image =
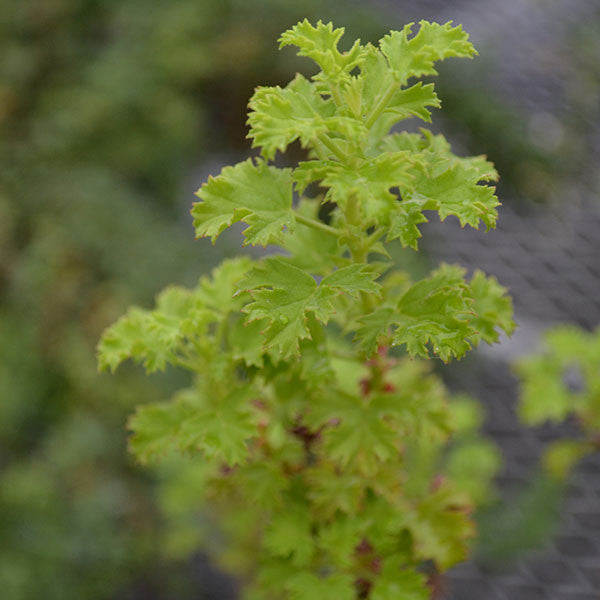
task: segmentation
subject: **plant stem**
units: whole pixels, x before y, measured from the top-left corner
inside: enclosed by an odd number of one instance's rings
[[[364,125],[368,128],[372,127],[375,122],[381,114],[387,107],[391,99],[400,86],[399,82],[394,81],[389,87],[385,94],[379,98],[379,100],[367,118]]]
[[[331,85],[330,88],[331,94],[335,104],[339,108],[343,107],[343,102],[338,89],[337,90],[337,86]]]
[[[341,232],[337,229],[319,221],[306,217],[298,213],[295,213],[295,219],[300,223],[315,229],[333,236],[338,237],[341,235]]]
[[[384,227],[380,227],[374,231],[368,238],[367,240],[369,248],[370,248],[382,237],[385,232],[385,228]]]
[[[349,158],[334,140],[333,140],[326,134],[318,134],[318,140],[332,152],[340,161],[344,163],[348,163]]]

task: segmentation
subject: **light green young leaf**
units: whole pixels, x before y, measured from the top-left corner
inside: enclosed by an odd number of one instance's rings
[[[267,159],[273,159],[277,151],[284,152],[288,145],[298,139],[303,147],[307,147],[321,135],[328,132],[327,120],[335,116],[335,107],[332,101],[325,100],[315,91],[314,85],[298,74],[295,79],[283,89],[277,86],[257,88],[249,103],[250,111],[248,121],[250,128],[248,136],[253,140],[252,147],[261,147],[262,155]]]
[[[283,152],[292,141],[299,140],[303,148],[318,147],[320,153],[328,153],[327,147],[321,144],[324,135],[336,138],[340,136],[353,140],[360,139],[366,136],[367,131],[362,121],[336,112],[335,105],[331,99],[323,99],[316,89],[316,85],[308,81],[302,75],[298,75],[284,88],[276,87],[258,87],[249,103],[250,111],[247,123],[251,127],[247,137],[253,139],[252,147],[262,147],[261,153],[265,159],[273,159],[277,151]]]
[[[166,365],[176,363],[177,353],[181,348],[186,337],[190,335],[201,335],[209,323],[214,321],[219,317],[213,311],[206,308],[193,292],[179,287],[173,286],[165,289],[158,297],[156,310],[149,311],[134,307],[104,332],[98,346],[99,368],[113,370],[126,359],[131,358],[143,364],[148,373],[165,369]]]
[[[232,167],[225,167],[219,176],[210,178],[197,192],[202,201],[194,203],[192,213],[197,237],[211,237],[213,244],[222,231],[241,220],[249,226],[244,230],[245,244],[265,246],[270,243],[276,243],[282,241],[284,228],[292,229],[295,223],[292,208],[292,184],[289,169],[278,169],[260,160],[255,164],[249,159]]]
[[[364,50],[360,44],[360,40],[356,41],[350,50],[342,53],[338,50],[337,45],[345,30],[341,28],[333,29],[332,22],[325,24],[319,20],[315,27],[306,19],[283,33],[279,40],[281,48],[288,45],[293,45],[299,48],[298,54],[312,59],[318,64],[322,71],[318,78],[335,84],[348,81],[348,75],[352,69],[360,64],[364,54]]]
[[[395,92],[386,108],[376,122],[374,126],[380,136],[387,134],[394,125],[401,121],[412,117],[416,117],[426,122],[431,122],[431,113],[428,107],[439,108],[441,103],[434,90],[434,84],[428,84],[424,85],[421,81],[408,88],[400,89]]]
[[[404,85],[412,77],[438,74],[433,65],[437,61],[452,57],[462,57],[471,58],[478,53],[468,40],[468,34],[464,32],[461,25],[452,28],[451,21],[443,25],[422,20],[419,24],[419,31],[411,39],[412,24],[406,25],[402,31],[393,31],[380,40],[380,47],[396,77]]]
[[[412,160],[419,160],[423,168],[415,171],[416,177],[412,189],[401,189],[403,199],[413,201],[423,206],[423,210],[437,210],[442,221],[450,215],[457,216],[462,226],[467,225],[477,228],[482,220],[488,229],[495,227],[499,202],[494,194],[495,188],[478,183],[497,179],[497,173],[492,165],[482,156],[465,158],[455,157],[443,136],[435,136],[426,130],[421,130],[422,135],[405,133],[388,136],[383,140],[383,147],[389,151],[410,152],[415,153]]]
[[[457,490],[468,497],[468,501],[475,505],[480,505],[490,499],[492,490],[491,483],[502,465],[502,457],[497,446],[489,440],[476,436],[471,436],[465,440],[459,441],[452,446],[447,456],[445,471],[451,479]]]
[[[232,311],[239,311],[247,298],[242,296],[233,297],[237,284],[249,270],[253,263],[248,257],[242,257],[224,261],[219,267],[214,269],[210,277],[202,277],[197,287],[191,290],[175,286],[168,287],[158,295],[155,309],[151,311],[133,307],[104,333],[98,346],[99,365],[101,369],[115,370],[120,363],[129,358],[143,364],[148,372],[163,370],[167,364],[176,364],[187,340],[205,338],[208,325],[219,321]]]
[[[458,164],[473,169],[479,174],[479,181],[497,181],[500,177],[493,164],[482,155],[470,157],[459,157],[452,152],[450,144],[441,134],[435,135],[429,130],[421,128],[419,133],[401,132],[386,136],[382,142],[382,149],[389,151],[407,151],[417,154],[422,154],[422,160],[431,167],[447,161],[449,167]]]
[[[503,287],[493,278],[488,278],[477,270],[469,286],[464,278],[464,269],[455,266],[443,265],[428,277],[410,286],[395,304],[388,303],[359,319],[359,326],[356,330],[356,339],[368,355],[373,354],[382,337],[396,345],[404,345],[411,356],[429,357],[429,347],[445,362],[454,357],[459,358],[482,339],[490,344],[498,340],[497,327],[509,333],[513,330],[512,304]]]
[[[596,450],[594,444],[586,440],[560,440],[554,442],[547,447],[542,458],[542,461],[545,471],[558,481],[566,481],[575,465],[583,458]]]

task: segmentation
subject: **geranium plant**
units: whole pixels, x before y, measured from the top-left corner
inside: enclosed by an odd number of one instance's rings
[[[309,79],[299,74],[285,87],[258,87],[249,103],[249,137],[261,155],[224,169],[202,186],[192,210],[196,235],[214,240],[237,221],[245,223],[245,245],[269,246],[274,252],[256,261],[246,256],[224,262],[193,289],[170,287],[161,293],[153,310],[134,308],[107,330],[99,345],[100,367],[113,369],[130,357],[152,372],[170,365],[191,371],[194,382],[167,403],[141,406],[131,420],[133,452],[145,462],[179,450],[203,466],[203,497],[197,503],[218,520],[226,540],[218,552],[222,563],[242,580],[245,599],[429,599],[438,574],[465,558],[474,526],[469,514],[495,467],[496,456],[476,434],[473,407],[467,400],[452,400],[424,358],[458,359],[481,341],[497,342],[499,330],[512,331],[512,303],[496,280],[478,271],[468,278],[462,267],[443,264],[419,282],[395,267],[388,250],[391,243],[416,251],[427,210],[459,218],[461,225],[495,227],[498,202],[490,184],[498,174],[484,156],[458,158],[441,134],[393,132],[397,123],[415,116],[429,123],[431,109],[441,106],[433,85],[417,79],[436,74],[435,62],[451,57],[473,57],[476,53],[463,28],[421,21],[415,33],[411,24],[382,38],[377,46],[356,42],[345,52],[337,48],[344,29],[303,21],[281,35],[280,46],[294,45],[320,69]],[[274,158],[298,140],[307,157],[292,168],[275,166]]]

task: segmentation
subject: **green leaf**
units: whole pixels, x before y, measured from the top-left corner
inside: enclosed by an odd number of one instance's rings
[[[245,240],[244,244],[260,245],[281,242],[284,228],[292,229],[295,223],[292,208],[292,184],[289,169],[280,169],[270,166],[260,160],[255,164],[249,159],[232,167],[225,167],[219,176],[210,178],[197,193],[202,201],[194,203],[192,213],[197,237],[210,236],[213,243],[222,231],[238,221],[242,221],[248,225],[244,232]]]
[[[431,113],[428,109],[428,107],[440,108],[441,103],[434,90],[434,84],[424,84],[419,82],[409,88],[397,90],[376,123],[376,127],[384,134],[388,132],[399,121],[413,117],[417,117],[427,122],[431,122]]]
[[[337,567],[346,568],[350,567],[354,561],[356,548],[363,536],[363,533],[358,525],[356,520],[343,515],[339,515],[334,521],[319,530],[319,547],[324,549],[334,561]]]
[[[182,404],[173,402],[171,403],[151,404],[139,407],[136,412],[129,420],[128,426],[134,433],[129,442],[130,449],[141,462],[145,463],[165,457],[179,447],[178,433],[182,422],[186,419],[188,413],[187,408]]]
[[[114,372],[119,365],[128,358],[141,355],[144,350],[144,344],[141,339],[141,334],[145,330],[146,312],[134,306],[128,310],[127,314],[122,317],[104,332],[98,346],[98,358],[100,370],[110,370]]]
[[[212,403],[196,415],[193,420],[188,421],[182,431],[183,438],[190,433],[201,436],[200,448],[209,457],[224,461],[229,467],[246,462],[248,455],[248,442],[259,435],[253,417],[250,402],[255,392],[251,387],[232,389],[224,398]]]
[[[361,164],[352,166],[334,162],[308,161],[300,164],[294,172],[293,177],[301,191],[312,181],[321,180],[321,186],[331,189],[326,198],[334,202],[344,210],[347,206],[350,197],[356,197],[366,224],[386,222],[398,203],[397,197],[389,188],[400,186],[410,189],[415,179],[416,166],[408,152],[385,153],[375,158],[366,160]]]
[[[248,121],[250,128],[248,136],[253,140],[252,147],[261,147],[262,155],[267,159],[273,159],[277,151],[284,152],[288,145],[297,139],[305,149],[309,144],[328,131],[327,119],[335,116],[335,107],[332,101],[326,101],[315,91],[314,85],[298,74],[295,79],[283,89],[278,86],[257,88],[249,103],[250,111]]]
[[[289,45],[293,45],[299,48],[298,54],[310,58],[316,62],[323,72],[319,79],[329,81],[334,84],[347,81],[349,72],[361,62],[364,52],[359,40],[355,42],[350,50],[342,53],[338,50],[337,45],[345,30],[341,28],[333,29],[332,22],[325,24],[319,20],[315,27],[306,19],[287,31],[279,38],[280,48]]]
[[[337,238],[312,227],[298,226],[293,232],[289,232],[285,237],[282,245],[290,254],[290,263],[303,270],[319,275],[324,275],[329,272],[338,259],[340,252]],[[318,221],[319,201],[302,199],[295,208],[296,212],[311,219]]]
[[[405,515],[406,525],[412,534],[415,545],[416,555],[423,560],[434,560],[440,570],[444,571],[466,558],[468,550],[467,541],[474,536],[474,525],[467,514],[456,505],[453,492],[447,488],[442,487],[421,500],[415,511]]]
[[[490,344],[498,341],[499,336],[498,329],[502,329],[505,333],[510,334],[514,331],[516,325],[513,319],[513,312],[512,299],[507,294],[507,290],[499,284],[496,278],[487,276],[480,270],[476,270],[470,282],[471,293],[474,300],[473,309],[477,316],[472,320],[472,324],[478,333],[471,339],[476,343],[481,339]]]
[[[384,418],[395,412],[394,401],[383,397],[372,398],[369,403],[360,397],[332,391],[316,405],[311,408],[311,412],[307,416],[307,422],[316,429],[327,426],[322,434],[324,445],[327,455],[344,467],[356,460],[363,472],[372,473],[376,469],[378,462],[385,462],[398,455],[398,434]],[[331,425],[332,420],[337,424]]]
[[[356,339],[369,356],[373,353],[382,338],[391,339],[392,345],[404,345],[411,356],[429,357],[429,348],[445,362],[454,357],[459,358],[480,339],[491,342],[497,339],[496,327],[500,327],[508,332],[513,331],[512,307],[504,293],[504,289],[493,279],[489,280],[479,272],[474,278],[474,290],[464,281],[464,269],[455,266],[443,265],[429,277],[410,286],[393,306],[389,301],[371,313],[360,318],[356,330]]]
[[[226,314],[232,312],[238,312],[241,308],[244,299],[238,295],[234,297],[237,291],[239,283],[252,267],[254,263],[249,257],[244,256],[224,260],[219,266],[212,270],[210,277],[202,276],[194,295],[201,301],[203,305],[221,314]]]
[[[187,335],[202,334],[209,323],[215,321],[217,317],[214,312],[205,308],[197,297],[190,291],[179,287],[173,286],[165,289],[158,297],[156,310],[149,311],[134,307],[104,332],[98,346],[99,365],[101,369],[109,369],[113,371],[126,359],[131,358],[143,364],[148,373],[165,369],[166,365],[176,363],[179,349]]]
[[[376,351],[380,338],[388,333],[388,329],[394,322],[394,309],[390,307],[384,307],[376,310],[358,319],[360,324],[356,331],[356,338],[360,346],[369,357]]]
[[[423,236],[417,226],[428,221],[423,212],[427,202],[422,199],[414,199],[410,200],[403,200],[397,204],[390,216],[390,223],[387,235],[387,242],[399,239],[403,247],[410,247],[416,251],[418,248],[418,244],[417,240]]]
[[[456,488],[466,495],[469,503],[479,505],[490,499],[491,493],[491,481],[502,465],[502,457],[497,447],[490,441],[476,436],[470,439],[460,441],[451,448],[446,460],[446,471]]]
[[[261,334],[265,324],[262,320],[247,322],[243,318],[237,319],[229,331],[229,340],[234,360],[242,360],[249,366],[255,366],[261,369],[264,365],[264,359],[265,351],[263,347],[263,338]]]
[[[290,557],[293,564],[297,567],[303,567],[308,565],[314,552],[315,543],[312,536],[310,515],[305,505],[298,507],[287,507],[285,512],[275,516],[265,530],[264,541],[265,548],[273,555],[286,558]]]
[[[600,361],[600,328],[593,332],[587,332],[571,325],[562,325],[549,330],[544,336],[544,351],[536,355],[523,359],[517,363],[516,368],[522,382],[520,414],[526,423],[536,424],[547,420],[558,421],[562,420],[571,413],[575,413],[588,435],[595,436],[600,428],[600,372],[598,368]]]
[[[588,454],[594,452],[595,448],[593,444],[587,441],[575,440],[561,440],[551,444],[546,450],[543,456],[542,462],[545,469],[552,477],[559,481],[565,481],[568,477],[575,464]]]
[[[369,597],[373,600],[429,600],[431,596],[431,591],[426,585],[426,577],[421,573],[411,570],[405,569],[405,561],[404,557],[397,557],[392,556],[385,559],[382,571],[376,578]]]
[[[364,478],[350,470],[340,470],[338,465],[330,461],[323,461],[311,469],[307,474],[307,480],[309,484],[308,495],[311,502],[321,515],[328,518],[338,516],[339,512],[349,515],[356,515],[361,512],[365,490],[362,484]]]
[[[333,101],[324,99],[316,92],[315,85],[299,75],[284,88],[276,87],[258,87],[249,103],[250,111],[247,123],[251,127],[248,136],[253,140],[252,147],[262,147],[261,153],[265,159],[273,159],[277,151],[284,152],[288,145],[298,139],[304,148],[319,145],[320,151],[327,150],[319,143],[324,135],[341,136],[353,139],[365,137],[367,132],[362,121],[337,113]]]
[[[318,577],[310,572],[303,572],[291,577],[286,586],[290,593],[291,600],[309,600],[324,599],[347,600],[355,600],[356,595],[352,577],[346,574],[337,574],[322,578]]]
[[[563,366],[555,357],[545,356],[538,356],[521,360],[517,366],[517,371],[522,379],[521,392],[521,400],[519,408],[520,418],[528,425],[540,424],[548,420],[558,422],[564,420],[575,407],[572,395],[563,383]]]
[[[231,466],[245,462],[248,452],[247,442],[258,434],[253,421],[250,402],[253,392],[251,388],[233,388],[225,397],[208,399],[196,390],[184,390],[171,402],[140,407],[129,423],[129,427],[134,433],[130,443],[132,450],[142,462],[161,457],[176,449],[182,452],[202,451],[207,457],[222,461]]]
[[[435,135],[429,130],[421,128],[419,133],[413,133],[401,132],[386,136],[382,142],[382,148],[389,151],[408,151],[420,155],[424,161],[432,167],[447,162],[449,167],[458,164],[467,168],[474,169],[479,176],[479,181],[497,181],[500,177],[494,166],[485,156],[459,157],[452,152],[450,144],[441,134]]]
[[[258,264],[241,285],[241,289],[249,292],[253,301],[244,307],[243,311],[248,314],[248,322],[263,318],[267,324],[263,332],[266,348],[276,348],[284,358],[298,353],[298,341],[310,337],[306,321],[310,312],[325,325],[335,310],[332,301],[341,291],[355,298],[359,292],[378,293],[379,286],[373,281],[377,276],[365,265],[353,265],[339,269],[326,277],[318,285],[312,276],[294,266],[287,260],[276,257],[270,257]]]
[[[481,220],[488,229],[495,227],[497,216],[496,208],[499,204],[492,187],[478,184],[481,179],[480,173],[475,169],[467,166],[463,163],[457,163],[443,170],[434,168],[429,171],[428,175],[422,177],[416,181],[414,186],[416,199],[423,198],[429,200],[425,208],[436,209],[442,221],[448,216],[453,215],[458,218],[462,226],[467,224],[474,228],[478,227]]]
[[[396,78],[404,85],[409,78],[438,74],[433,65],[437,61],[452,57],[462,57],[471,58],[477,53],[472,45],[468,40],[468,34],[464,32],[461,25],[452,28],[451,21],[443,25],[422,20],[419,24],[420,28],[415,37],[409,38],[412,32],[412,24],[406,25],[402,31],[393,31],[380,40],[380,49],[387,59],[390,67],[393,71]]]
[[[421,130],[421,134],[407,133],[395,134],[385,137],[382,144],[383,148],[391,152],[410,152],[413,161],[421,168],[415,168],[410,186],[399,184],[402,200],[391,217],[388,233],[388,241],[399,238],[404,246],[417,247],[417,241],[420,235],[417,225],[427,221],[421,211],[428,210],[437,210],[442,221],[449,215],[457,216],[462,226],[467,225],[477,228],[482,220],[488,229],[495,227],[497,216],[496,208],[499,204],[492,187],[478,184],[482,182],[496,180],[498,175],[492,164],[482,156],[462,158],[453,154],[447,141],[440,135],[435,136],[426,130]]]
[[[456,266],[444,265],[432,273],[430,277],[415,284],[401,297],[397,307],[398,312],[394,318],[397,328],[393,335],[393,343],[397,345],[405,345],[410,355],[430,356],[427,346],[430,343],[434,353],[446,362],[450,357],[461,357],[470,347],[469,339],[475,332],[469,321],[473,315],[472,306],[473,302],[468,293],[468,289],[463,277],[464,270]]]
[[[379,275],[367,265],[363,264],[352,264],[345,267],[337,269],[330,274],[323,278],[319,287],[322,291],[322,297],[325,298],[331,293],[330,290],[336,290],[347,294],[354,298],[358,298],[361,291],[378,295],[381,286],[373,281]]]

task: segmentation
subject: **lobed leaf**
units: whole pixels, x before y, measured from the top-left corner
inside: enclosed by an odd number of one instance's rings
[[[249,401],[254,393],[251,387],[233,388],[224,398],[205,398],[194,390],[188,390],[181,393],[171,402],[140,407],[129,422],[129,428],[134,432],[129,445],[140,461],[145,462],[163,457],[174,450],[185,452],[201,451],[208,457],[216,458],[231,466],[245,462],[248,454],[248,442],[258,434],[252,415]]]
[[[498,329],[502,330],[509,335],[515,330],[516,324],[513,319],[513,310],[512,299],[508,296],[506,288],[500,285],[495,277],[486,276],[482,271],[476,270],[470,282],[471,293],[474,300],[473,309],[477,316],[472,323],[478,333],[473,339],[477,344],[480,338],[490,344],[498,341],[499,337]]]
[[[510,333],[514,327],[512,316],[512,304],[505,291],[494,278],[487,278],[481,272],[477,272],[469,285],[464,278],[464,270],[455,266],[443,265],[430,276],[412,285],[394,305],[384,305],[373,312],[360,318],[355,337],[368,356],[374,352],[380,340],[386,339],[395,345],[404,345],[410,355],[428,357],[430,349],[445,362],[454,357],[459,358],[481,339],[491,343],[498,340],[498,327]]]
[[[468,40],[468,34],[464,32],[461,26],[452,27],[452,21],[442,25],[421,20],[419,24],[419,31],[410,39],[413,24],[406,25],[402,31],[393,31],[380,40],[380,49],[387,59],[390,67],[393,71],[396,78],[404,85],[410,77],[419,77],[425,75],[437,75],[434,66],[434,62],[451,57],[460,57],[471,58],[477,53],[473,46]]]
[[[276,243],[282,240],[284,228],[293,229],[295,223],[292,208],[292,184],[289,169],[278,169],[258,159],[255,164],[249,159],[232,167],[225,167],[218,177],[210,177],[196,194],[203,201],[194,203],[192,213],[197,237],[210,237],[213,244],[222,231],[241,220],[249,226],[244,231],[245,244],[265,246],[270,243]]]
[[[277,514],[266,528],[263,542],[266,549],[274,556],[289,558],[295,567],[307,567],[315,549],[315,542],[312,536],[310,514],[306,505],[300,507],[288,507],[284,513]]]
[[[345,81],[350,71],[361,63],[364,53],[359,40],[355,42],[349,51],[341,53],[338,49],[338,42],[344,33],[345,29],[341,28],[334,29],[331,22],[324,24],[320,19],[315,27],[306,19],[283,33],[279,40],[281,48],[288,45],[293,45],[299,48],[298,54],[312,59],[318,64],[322,72],[321,79],[330,81],[334,84]]]
[[[181,347],[187,335],[201,333],[209,323],[217,320],[217,315],[202,304],[191,291],[174,286],[165,289],[158,297],[156,310],[149,311],[134,307],[130,308],[126,314],[105,331],[98,345],[99,368],[113,371],[125,360],[131,358],[142,364],[148,372],[152,372],[165,369],[166,365],[176,361],[177,352]]]
[[[380,574],[375,580],[370,596],[371,600],[396,600],[401,598],[403,600],[430,600],[431,592],[426,583],[426,578],[423,574],[413,570],[408,570],[405,566],[406,560],[404,556],[392,556],[384,560],[384,565]]]
[[[276,348],[283,358],[298,354],[300,340],[310,337],[307,321],[309,314],[313,314],[321,323],[326,324],[334,311],[332,300],[338,293],[342,292],[355,297],[358,292],[377,293],[380,287],[373,282],[377,275],[365,265],[352,265],[337,270],[323,279],[319,286],[312,276],[295,266],[288,260],[277,257],[269,257],[257,265],[248,275],[241,285],[241,289],[250,293],[253,301],[244,307],[248,322],[264,319],[266,326],[263,332],[265,348]]]

